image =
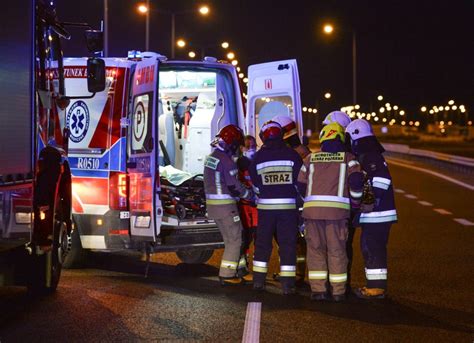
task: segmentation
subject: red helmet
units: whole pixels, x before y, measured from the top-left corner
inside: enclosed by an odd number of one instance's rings
[[[283,137],[283,130],[280,124],[274,121],[270,120],[265,123],[264,124],[261,129],[259,135],[261,139],[264,143],[268,140],[273,140],[282,139]]]
[[[226,150],[229,149],[235,151],[239,146],[244,145],[244,134],[242,130],[236,125],[231,124],[222,128],[216,136],[217,140],[217,144]]]

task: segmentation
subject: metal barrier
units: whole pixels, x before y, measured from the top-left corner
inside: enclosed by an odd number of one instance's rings
[[[425,162],[429,162],[445,167],[449,167],[454,168],[458,171],[466,172],[470,173],[474,173],[474,159],[466,157],[441,153],[427,150],[417,149],[410,148],[408,145],[387,143],[382,143],[382,144],[386,151],[390,154],[408,156],[416,160],[421,160]]]

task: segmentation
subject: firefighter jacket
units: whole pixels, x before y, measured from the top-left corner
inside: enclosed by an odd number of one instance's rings
[[[217,147],[211,154],[207,156],[204,165],[204,185],[206,196],[207,211],[210,217],[214,219],[218,219],[227,216],[226,212],[227,207],[236,208],[236,201],[239,198],[250,199],[253,195],[252,190],[245,187],[238,179],[238,168],[231,156]]]
[[[298,195],[296,186],[298,173],[302,165],[302,159],[295,150],[289,147],[281,140],[267,142],[255,155],[249,169],[252,182],[259,197],[257,205],[257,209],[270,210],[277,210],[296,209],[296,199]]]
[[[361,213],[359,220],[360,224],[369,223],[390,223],[397,222],[397,214],[395,206],[394,195],[392,180],[387,164],[382,154],[378,152],[369,152],[359,155],[359,161],[363,170],[366,172],[368,181],[371,185],[375,198],[375,205],[372,211],[368,213]]]
[[[324,150],[324,143],[321,152],[313,153],[306,158],[299,174],[298,181],[307,184],[306,190],[305,201],[303,207],[303,217],[307,219],[332,220],[348,219],[350,217],[351,199],[356,202],[360,201],[363,193],[363,175],[360,168],[360,165],[355,156],[348,152],[344,152],[345,148],[340,141],[337,149],[330,152]]]

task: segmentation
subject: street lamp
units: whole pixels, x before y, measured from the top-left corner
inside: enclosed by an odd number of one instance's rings
[[[382,101],[383,100],[383,96],[381,95],[380,94],[377,98],[377,100]]]
[[[237,66],[238,64],[238,60],[234,60],[230,63],[234,66]]]
[[[199,12],[203,15],[208,15],[210,11],[209,7],[207,6],[202,6],[199,8]]]
[[[326,99],[330,99],[331,97],[331,93],[327,92],[324,94],[324,96]]]
[[[323,29],[326,34],[330,34],[334,31],[334,27],[330,24],[326,24]]]
[[[355,30],[352,30],[352,65],[353,93],[353,104],[357,103],[357,84],[356,57],[356,34]],[[323,31],[326,35],[330,35],[332,34],[334,30],[334,26],[331,24],[325,24],[323,27]]]
[[[235,57],[235,53],[231,52],[230,51],[227,55],[227,59],[229,60],[233,60]]]
[[[182,39],[178,39],[180,40],[177,40],[176,45],[181,48],[184,48],[186,46],[186,42]]]
[[[140,14],[145,15],[146,19],[146,24],[145,43],[145,50],[149,52],[149,46],[150,26],[150,18],[149,14],[150,10],[150,2],[151,1],[147,0],[146,3],[142,3],[137,5],[137,10]]]
[[[221,47],[224,49],[228,49],[229,47],[229,43],[225,41],[221,43]]]
[[[194,59],[196,57],[196,53],[194,51],[190,51],[188,54],[189,57]]]

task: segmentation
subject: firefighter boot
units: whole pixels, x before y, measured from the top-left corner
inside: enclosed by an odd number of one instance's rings
[[[326,292],[312,292],[310,298],[313,301],[325,301],[329,300],[329,298]]]
[[[250,273],[245,274],[247,275],[242,276],[242,279],[246,282],[250,283],[253,282],[253,275]]]
[[[239,285],[243,283],[243,281],[241,278],[237,277],[219,277],[220,282],[221,286],[230,286]]]
[[[363,287],[355,290],[355,294],[358,298],[370,300],[373,299],[384,299],[386,298],[386,294],[384,289],[380,288],[371,288]]]
[[[266,273],[254,272],[253,277],[253,289],[257,291],[264,291],[265,289],[265,287]]]
[[[295,282],[295,278],[293,277],[280,277],[280,283],[281,281],[283,295],[291,295],[296,294]]]

